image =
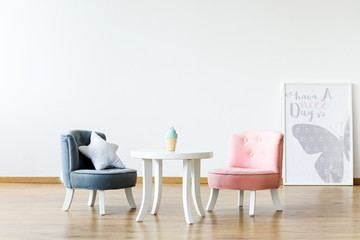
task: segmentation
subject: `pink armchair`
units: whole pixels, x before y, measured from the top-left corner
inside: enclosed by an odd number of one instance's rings
[[[243,206],[244,190],[250,190],[250,205],[249,212],[250,216],[254,216],[255,212],[255,208],[256,190],[261,190],[270,189],[273,202],[277,211],[281,211],[282,207],[278,195],[278,189],[281,183],[282,173],[283,134],[278,132],[268,131],[251,131],[232,135],[230,140],[229,157],[228,167],[211,170],[208,174],[208,183],[211,190],[209,201],[207,207],[208,212],[213,210],[219,193],[219,189],[228,189],[239,190],[238,206]]]

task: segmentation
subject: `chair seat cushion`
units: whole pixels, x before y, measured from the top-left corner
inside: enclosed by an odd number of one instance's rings
[[[274,189],[280,187],[280,180],[279,173],[270,170],[258,169],[236,168],[220,168],[218,169],[214,169],[208,172],[208,183],[210,188],[221,189],[246,190],[255,190]]]
[[[71,188],[77,189],[78,188],[82,189],[95,190],[102,190],[119,189],[133,187],[136,185],[137,177],[137,171],[133,169],[127,168],[123,169],[115,168],[108,169],[99,170],[87,169],[83,169],[70,172]]]

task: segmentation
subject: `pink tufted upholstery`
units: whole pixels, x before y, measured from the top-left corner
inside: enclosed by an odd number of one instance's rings
[[[282,169],[283,137],[282,133],[270,131],[251,131],[232,135],[230,142],[228,168],[220,168],[209,171],[208,176],[208,183],[211,190],[209,201],[207,207],[207,211],[212,211],[215,205],[218,195],[220,189],[228,189],[239,190],[239,206],[243,206],[244,190],[250,190],[250,203],[249,212],[250,216],[254,216],[255,212],[255,208],[256,190],[261,190],[270,189],[271,194],[276,210],[281,211],[282,207],[279,198],[277,189],[281,185]]]
[[[209,171],[208,183],[211,188],[222,189],[245,190],[260,190],[278,188],[279,177],[279,173],[272,171],[257,169],[231,168],[222,168]]]
[[[277,188],[281,185],[282,166],[283,134],[277,132],[267,131],[252,131],[232,135],[230,142],[228,168],[220,168],[209,171],[208,176],[208,183],[210,188],[221,189],[248,190],[260,190]]]

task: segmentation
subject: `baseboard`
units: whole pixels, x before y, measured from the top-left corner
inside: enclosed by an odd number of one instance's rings
[[[58,177],[0,177],[0,183],[48,183],[52,184],[57,183],[61,183],[60,178]],[[163,183],[172,184],[181,184],[182,182],[182,177],[163,177]],[[203,184],[208,184],[207,177],[201,177],[200,179],[200,183]],[[354,185],[360,185],[360,178],[354,178]],[[143,177],[138,177],[137,182],[138,183],[142,183],[143,181]],[[153,177],[153,181],[154,183],[154,179]]]
[[[182,182],[182,177],[163,177],[163,183],[174,184],[181,184]],[[201,177],[200,179],[200,183],[202,184],[206,184],[208,183],[207,178],[208,177]],[[137,182],[138,183],[142,183],[143,181],[143,177],[138,177]],[[154,176],[152,179],[153,183],[154,181]]]
[[[61,183],[60,178],[58,177],[0,177],[0,183]]]
[[[0,183],[61,183],[61,182],[59,177],[0,177]],[[182,183],[182,177],[163,177],[163,183],[167,183],[172,184]],[[200,179],[200,183],[203,184],[207,184],[207,177],[201,177]],[[137,182],[138,183],[142,183],[143,181],[143,177],[138,177]],[[153,183],[154,181],[154,176],[153,178]]]
[[[353,179],[354,183],[353,181],[354,185],[360,185],[360,178],[355,178]]]

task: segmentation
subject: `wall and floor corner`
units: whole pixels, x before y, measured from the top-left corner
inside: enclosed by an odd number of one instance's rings
[[[238,131],[264,129],[282,131],[282,82],[340,82],[353,83],[354,177],[360,178],[359,126],[360,60],[360,1],[307,1],[209,1],[201,0],[188,2],[178,1],[45,1],[0,1],[0,79],[1,83],[0,92],[0,177],[57,177],[60,173],[60,134],[70,129],[90,129],[106,133],[109,141],[119,144],[118,154],[128,167],[138,169],[141,177],[141,160],[130,159],[130,150],[142,148],[157,148],[165,145],[165,133],[170,126],[174,126],[179,133],[178,148],[190,148],[209,149],[214,151],[214,158],[202,161],[202,177],[206,177],[209,169],[225,166],[227,159],[228,141],[230,134]],[[164,176],[180,176],[181,161],[164,164]]]

